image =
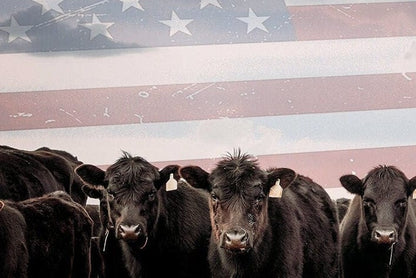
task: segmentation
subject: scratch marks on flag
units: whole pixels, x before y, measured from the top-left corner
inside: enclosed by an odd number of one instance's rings
[[[411,77],[406,74],[408,73],[403,72],[402,75],[405,79],[410,81],[413,79]]]
[[[34,115],[30,113],[21,112],[19,112],[15,114],[10,114],[9,117],[14,118],[19,118],[23,117],[23,118],[27,117],[31,117]]]
[[[75,115],[71,113],[66,111],[62,108],[61,108],[58,110],[64,113],[72,118],[79,123],[82,123],[82,121],[76,117],[75,116]]]
[[[103,116],[106,117],[110,118],[110,116],[108,107],[105,107],[104,110]]]
[[[195,96],[206,90],[211,87],[215,85],[217,83],[213,82],[215,83],[210,83],[210,84],[194,92],[189,95],[186,96],[186,99],[190,99],[193,100]]]
[[[80,16],[84,16],[84,13],[96,8],[98,6],[105,4],[109,2],[109,0],[105,0],[98,2],[79,9],[74,11],[71,11],[62,15],[53,18],[49,20],[36,25],[32,28],[41,28],[49,26],[63,21],[70,18]]]
[[[347,17],[351,19],[354,19],[354,17],[343,10],[333,5],[329,5],[329,8],[330,6],[333,10],[334,9],[342,14]],[[351,7],[344,6],[343,9],[350,9]]]
[[[176,97],[174,96],[178,95],[185,93],[183,92],[186,91],[193,88],[194,87],[198,85],[197,83],[193,83],[190,85],[188,85],[182,89],[178,90],[171,94],[172,97]]]
[[[143,122],[144,116],[143,115],[135,114],[133,115],[139,119],[139,123],[142,124]]]

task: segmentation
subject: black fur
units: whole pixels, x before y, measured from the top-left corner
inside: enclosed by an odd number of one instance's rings
[[[11,206],[4,204],[4,202],[0,201],[0,244],[1,248],[0,255],[0,277],[9,278],[26,278],[29,258],[25,237],[26,235],[26,223],[24,218],[20,212]]]
[[[86,204],[87,197],[81,190],[82,184],[80,179],[74,173],[74,168],[83,163],[77,160],[78,159],[65,151],[57,150],[52,150],[46,147],[33,151],[20,150],[6,146],[0,146],[0,198],[16,201],[20,201],[35,197],[39,197],[43,195],[54,191],[61,190],[70,194],[73,200],[83,205]]]
[[[29,262],[27,268],[27,277],[41,277],[45,278],[66,277],[77,277],[88,278],[90,274],[90,241],[92,233],[92,221],[83,207],[77,203],[73,202],[67,194],[63,192],[59,195],[65,195],[65,197],[53,195],[34,198],[19,202],[5,201],[6,207],[11,207],[18,211],[21,218],[25,220],[26,224],[24,241],[27,247],[29,258]],[[22,266],[21,270],[24,274],[25,269]]]
[[[84,181],[91,184],[83,189],[89,196],[93,195],[100,198],[101,217],[103,228],[100,238],[103,243],[105,230],[109,231],[105,255],[117,260],[122,259],[131,277],[209,277],[209,269],[207,259],[207,254],[210,231],[208,201],[206,192],[195,189],[180,180],[177,190],[167,192],[165,185],[171,173],[178,179],[177,170],[180,167],[171,165],[166,167],[160,171],[141,157],[133,157],[124,152],[124,156],[106,170],[104,174],[97,168],[91,165],[81,165],[76,171]],[[137,239],[132,240],[124,239],[119,231],[121,225],[131,226],[137,225],[141,228]],[[105,266],[107,271],[108,267],[113,268],[114,261],[109,263],[106,259]],[[109,204],[111,212],[110,220],[106,212]]]
[[[392,166],[380,166],[370,171],[366,177],[362,180],[352,175],[341,176],[341,182],[344,187],[351,192],[357,194],[353,199],[348,211],[341,224],[342,255],[344,274],[345,278],[357,278],[416,277],[416,221],[413,201],[411,196],[416,184],[416,179],[408,180],[402,171]],[[377,241],[376,230],[391,230],[391,241]],[[392,250],[393,241],[394,245]]]
[[[181,171],[181,175],[192,183],[204,184],[211,192],[211,222],[213,230],[209,250],[209,261],[213,277],[326,277],[331,278],[338,277],[339,262],[338,227],[335,206],[323,188],[308,178],[297,174],[292,170],[287,168],[271,169],[266,172],[260,169],[256,161],[250,156],[238,152],[223,159],[209,175],[208,180],[197,178],[207,176],[202,174],[203,170],[196,166],[184,167]],[[248,246],[239,250],[227,249],[224,237],[228,231],[246,230]],[[283,189],[283,198],[268,198],[269,191],[278,178]],[[189,173],[198,173],[191,177],[187,177]]]

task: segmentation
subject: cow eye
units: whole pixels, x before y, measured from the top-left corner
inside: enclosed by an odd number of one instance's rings
[[[150,201],[154,201],[156,196],[155,192],[150,192],[148,195],[148,200]]]
[[[396,204],[398,207],[403,208],[407,207],[407,200],[403,199],[398,201],[397,200]]]
[[[371,207],[375,206],[375,203],[372,199],[366,198],[363,200],[363,206],[366,207]]]
[[[211,198],[213,202],[217,202],[219,200],[217,195],[213,192],[211,192]]]

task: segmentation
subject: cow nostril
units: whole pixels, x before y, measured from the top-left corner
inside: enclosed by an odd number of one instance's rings
[[[380,233],[376,231],[375,234],[375,236],[377,239],[381,237],[381,234]]]
[[[142,230],[140,225],[137,225],[134,230],[134,233],[138,235],[140,234]]]
[[[118,227],[118,233],[123,234],[124,232],[124,230],[121,225]]]
[[[394,232],[392,232],[389,234],[389,238],[392,239],[394,238]]]

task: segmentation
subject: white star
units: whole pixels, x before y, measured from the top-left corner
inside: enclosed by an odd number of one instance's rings
[[[207,6],[211,4],[211,5],[221,8],[223,7],[219,4],[218,0],[201,0],[200,7],[200,9],[202,9]]]
[[[257,16],[251,8],[249,8],[249,16],[247,17],[240,17],[236,18],[248,24],[247,29],[247,34],[249,33],[256,28],[260,29],[266,32],[269,32],[263,24],[263,22],[267,20],[271,16],[259,17]]]
[[[107,29],[115,23],[107,23],[101,22],[95,14],[93,14],[92,23],[88,23],[80,24],[80,25],[85,27],[91,30],[90,35],[90,40],[101,34],[102,35],[112,40],[113,40],[113,38]]]
[[[9,27],[1,27],[0,25],[0,30],[7,32],[9,35],[8,39],[8,43],[9,43],[19,38],[20,38],[29,42],[31,42],[31,39],[27,36],[26,31],[27,31],[33,27],[34,26],[21,26],[19,25],[14,17],[11,17],[11,22]]]
[[[141,10],[145,11],[144,10],[141,5],[140,6],[139,0],[120,0],[122,3],[122,12],[123,12],[131,7]]]
[[[189,35],[192,35],[186,26],[187,25],[193,21],[193,19],[185,20],[187,19],[180,19],[173,10],[172,13],[171,20],[160,20],[160,22],[170,27],[170,36],[172,36],[176,33],[178,32],[182,32]]]
[[[41,5],[42,5],[42,15],[52,9],[58,12],[63,14],[64,13],[62,9],[58,4],[62,2],[62,0],[31,0],[38,3]]]

